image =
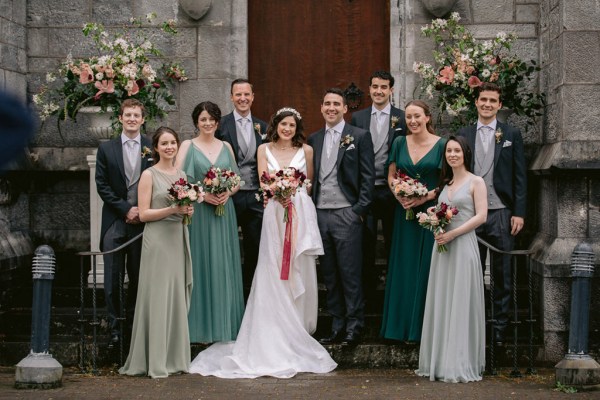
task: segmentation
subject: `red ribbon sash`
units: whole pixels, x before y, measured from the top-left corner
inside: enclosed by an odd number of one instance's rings
[[[293,213],[293,203],[290,203],[286,209],[285,212],[287,219],[284,239],[283,252],[282,265],[280,277],[281,280],[288,280],[290,268],[291,260],[292,235]]]

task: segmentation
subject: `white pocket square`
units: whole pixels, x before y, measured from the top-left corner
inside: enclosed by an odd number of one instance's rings
[[[354,149],[355,149],[355,145],[354,144],[350,144],[346,149],[346,151],[348,151]]]
[[[507,140],[503,143],[503,147],[502,145],[503,149],[504,147],[508,147],[512,146],[512,142]]]

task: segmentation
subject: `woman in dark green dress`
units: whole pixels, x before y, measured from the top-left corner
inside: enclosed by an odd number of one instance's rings
[[[427,196],[419,198],[398,197],[399,203],[396,208],[390,257],[387,275],[381,336],[388,339],[416,342],[420,341],[423,316],[431,258],[431,251],[434,241],[432,233],[420,227],[416,219],[406,220],[406,211],[411,207],[416,214],[435,204],[435,188],[438,183],[445,141],[435,134],[432,126],[430,110],[426,103],[415,99],[406,106],[406,123],[410,133],[405,137],[401,136],[395,139],[388,159],[389,167],[388,180],[390,187],[396,171],[400,171],[426,184],[429,191]]]

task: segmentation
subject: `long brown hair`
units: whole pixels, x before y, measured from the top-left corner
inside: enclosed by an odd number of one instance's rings
[[[295,134],[292,139],[292,147],[301,147],[305,141],[305,138],[303,134],[303,126],[302,119],[299,112],[292,108],[287,107],[279,110],[273,115],[268,125],[266,134],[268,142],[277,142],[279,138],[277,131],[277,127],[282,120],[290,115],[295,119],[296,127]]]
[[[448,163],[446,156],[446,150],[449,142],[453,141],[457,142],[460,146],[462,150],[463,154],[463,160],[465,167],[468,172],[472,172],[471,169],[472,155],[472,151],[467,141],[467,139],[461,136],[450,136],[447,140],[444,147],[444,151],[442,159],[442,166],[441,173],[437,190],[436,196],[437,198],[445,186],[449,184],[454,178],[453,173],[452,167]]]
[[[429,120],[426,124],[426,128],[428,132],[432,134],[436,134],[434,128],[433,124],[433,120],[430,108],[426,103],[420,100],[413,100],[406,104],[405,109],[412,105],[412,106],[416,106],[423,109],[425,116],[429,116]]]

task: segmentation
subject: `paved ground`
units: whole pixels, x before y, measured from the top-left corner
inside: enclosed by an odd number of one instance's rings
[[[575,399],[579,400],[600,399],[600,391],[590,391],[568,394],[555,389],[553,369],[538,370],[538,374],[517,379],[508,377],[510,370],[500,370],[498,376],[486,377],[480,382],[465,384],[450,384],[430,381],[417,376],[410,370],[358,369],[342,369],[325,375],[301,374],[291,379],[281,379],[269,378],[230,380],[194,375],[182,375],[161,379],[122,377],[106,369],[100,376],[81,374],[74,370],[65,370],[62,388],[47,390],[14,390],[14,368],[0,367],[0,399],[91,399],[237,399],[242,400],[265,399],[442,399],[486,399]]]

